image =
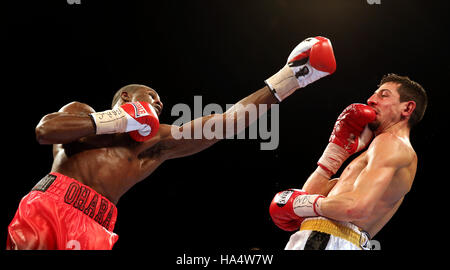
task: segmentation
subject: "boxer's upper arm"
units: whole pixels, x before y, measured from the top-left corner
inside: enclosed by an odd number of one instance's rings
[[[338,182],[339,178],[336,178],[329,180],[325,188],[323,196],[327,196],[332,189],[333,189],[337,182]]]
[[[68,114],[89,114],[95,112],[93,108],[86,104],[78,102],[72,102],[68,104],[67,104],[61,108],[58,112],[51,113],[46,115],[42,118],[41,119],[38,125],[38,127],[47,121],[48,121],[65,113]]]
[[[379,200],[385,193],[398,169],[407,165],[409,156],[405,155],[404,147],[398,139],[391,137],[394,135],[383,135],[384,136],[379,135],[370,146],[368,150],[368,164],[355,181],[355,188],[353,194],[355,201],[356,212],[366,213],[362,215],[366,215],[372,211]],[[399,198],[403,197],[405,193],[398,194]]]
[[[303,186],[302,189],[310,194],[319,194],[326,197],[336,184],[339,179],[340,178],[329,179],[315,172],[312,173]]]
[[[70,113],[79,114],[87,114],[94,113],[95,111],[92,107],[84,103],[78,102],[74,101],[76,102],[72,102],[62,107],[59,111],[60,112]]]
[[[66,143],[80,137],[85,136],[95,131],[91,118],[89,116],[90,113],[95,112],[93,108],[86,104],[78,102],[72,102],[62,107],[58,112],[51,113],[44,116],[37,125],[35,131],[37,141],[42,144],[53,144]]]

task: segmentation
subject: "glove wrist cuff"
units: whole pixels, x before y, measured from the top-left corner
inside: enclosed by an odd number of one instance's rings
[[[321,216],[321,211],[320,207],[321,199],[325,197],[321,195],[301,195],[297,197],[296,197],[293,203],[293,206],[294,212],[297,216],[302,217],[312,217]]]
[[[105,134],[122,133],[126,131],[127,123],[127,119],[126,114],[122,108],[118,107],[113,109],[100,112],[89,114],[94,122],[96,129],[96,135]]]
[[[274,75],[264,81],[268,86],[274,95],[280,102],[290,95],[296,90],[300,87],[299,83],[297,79],[294,74],[293,70],[286,64],[281,70]]]

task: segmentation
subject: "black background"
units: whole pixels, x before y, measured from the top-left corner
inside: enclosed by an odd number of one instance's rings
[[[103,1],[81,0],[81,4],[70,5],[65,1],[14,1],[1,3],[2,87],[4,114],[3,136],[5,160],[3,164],[1,243],[6,243],[6,229],[16,210],[20,200],[52,166],[51,147],[38,145],[33,130],[43,115],[56,111],[71,101],[86,102],[98,111],[108,109],[114,92],[125,84],[134,83],[146,84],[158,91],[165,108],[160,118],[161,123],[172,124],[178,117],[169,115],[171,108],[177,103],[186,103],[193,109],[194,95],[202,95],[203,104],[216,103],[224,108],[264,86],[264,81],[283,66],[291,50],[306,37],[321,35],[331,39],[337,62],[337,71],[289,97],[280,106],[280,144],[275,151],[260,151],[260,140],[225,140],[198,154],[164,163],[147,179],[133,187],[118,203],[118,218],[115,231],[120,237],[114,249],[119,252],[144,251],[154,257],[182,256],[183,252],[210,252],[216,250],[282,250],[291,234],[278,229],[270,220],[268,206],[274,194],[283,189],[302,186],[325,147],[337,115],[350,103],[365,102],[375,89],[382,75],[392,72],[407,76],[423,85],[429,96],[429,105],[423,121],[411,132],[411,140],[420,160],[414,186],[396,215],[374,239],[379,241],[383,251],[418,250],[439,245],[439,220],[447,210],[445,202],[448,157],[439,155],[448,151],[444,131],[447,125],[448,79],[450,75],[448,10],[443,1],[382,1],[379,5],[370,5],[364,0],[338,1],[325,0],[307,1]]]

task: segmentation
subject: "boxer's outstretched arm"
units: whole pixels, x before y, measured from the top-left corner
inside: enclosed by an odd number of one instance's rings
[[[68,143],[89,135],[95,135],[96,132],[95,127],[89,114],[95,112],[91,107],[85,104],[77,102],[72,102],[63,107],[57,112],[48,114],[43,117],[38,124],[35,130],[37,141],[41,144],[59,144]]]
[[[216,114],[196,119],[180,127],[174,126],[160,128],[159,137],[159,146],[165,159],[175,158],[194,154],[207,148],[223,138],[230,137],[240,132],[258,118],[270,108],[270,105],[283,100],[300,88],[302,88],[324,77],[333,73],[336,69],[336,63],[331,43],[329,39],[320,36],[312,38],[308,38],[298,44],[290,54],[286,63],[283,68],[274,75],[265,80],[266,86],[245,98],[240,101],[223,114]],[[205,134],[198,135],[193,139],[196,130],[201,130],[205,123],[211,125],[211,131],[215,134],[220,134],[219,129],[212,131],[212,129],[217,128],[212,122],[220,124],[224,128],[221,138],[217,138],[217,136],[205,136]],[[254,117],[248,112],[247,105],[256,105],[257,117]],[[149,142],[148,147],[144,144],[141,150],[152,147],[155,143]],[[228,125],[232,122],[232,130]],[[265,104],[268,106],[257,106],[261,104]],[[182,136],[189,133],[192,136]],[[245,122],[242,126],[243,119]]]
[[[258,117],[265,113],[272,105],[278,103],[278,101],[268,87],[266,86],[246,97],[238,102],[223,114],[215,114],[195,119],[181,126],[170,126],[170,132],[166,131],[165,134],[161,134],[161,142],[162,147],[166,152],[165,157],[168,159],[177,158],[194,154],[199,152],[211,146],[223,138],[237,134],[250,125],[257,118],[253,119],[246,109],[246,105],[255,105]],[[223,127],[223,133],[221,138],[210,138],[203,131],[204,124],[212,121]],[[194,138],[195,130],[202,130],[201,138]],[[233,128],[230,135],[229,128],[230,123],[233,123]],[[246,122],[242,127],[237,125],[238,122],[243,123]],[[215,124],[212,124],[212,130],[215,130]],[[261,104],[268,104],[266,106],[257,106]],[[159,132],[164,133],[164,128]],[[228,126],[228,134],[227,131],[227,124]],[[184,135],[189,134],[189,136]]]

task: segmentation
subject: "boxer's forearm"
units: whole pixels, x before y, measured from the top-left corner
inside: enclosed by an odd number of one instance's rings
[[[272,105],[278,103],[278,101],[268,87],[266,86],[246,97],[241,100],[234,105],[223,114],[223,124],[228,125],[226,130],[224,128],[224,136],[228,136],[240,133],[244,129],[246,128],[258,119],[262,115],[268,111]],[[230,127],[229,122],[234,124]],[[238,123],[244,123],[243,125],[239,125]],[[232,133],[229,129],[232,128]],[[266,106],[259,106],[264,105]]]
[[[181,126],[171,126],[171,137],[175,140],[165,140],[166,148],[171,149],[170,158],[176,158],[194,154],[208,148],[220,140],[239,133],[270,108],[272,104],[278,103],[277,99],[273,95],[268,87],[264,87],[259,90],[242,99],[223,114],[214,114],[195,119]],[[249,105],[254,107],[256,113],[249,113],[248,109]],[[204,129],[205,124],[209,127],[206,132]],[[267,106],[258,106],[262,104]]]
[[[364,211],[359,207],[357,207],[356,196],[350,192],[324,198],[320,202],[320,214],[325,217],[341,221],[347,221],[349,222],[361,219],[365,217]]]
[[[223,132],[220,137],[223,138],[237,134],[247,127],[269,110],[272,104],[278,103],[278,101],[270,91],[270,89],[266,86],[244,98],[231,107],[223,114],[214,114],[195,119],[190,122],[185,124],[181,127],[180,132],[186,132],[191,135],[189,138],[193,138],[195,130],[203,130],[204,125],[208,122],[212,130],[217,129],[216,125],[221,125]],[[202,144],[202,140],[211,140],[209,134],[202,133],[202,139],[192,143]],[[258,106],[262,104],[266,106]]]
[[[71,142],[83,137],[95,134],[95,128],[89,115],[65,113],[61,112],[48,114],[40,121],[35,130],[37,141],[41,144],[59,144]]]
[[[327,196],[339,179],[339,178],[332,179],[330,180],[322,175],[318,173],[316,171],[312,173],[303,186],[302,189],[310,194],[319,194],[325,196]]]
[[[246,105],[251,104],[257,105],[262,104],[268,104],[270,108],[270,105],[279,103],[275,96],[274,95],[271,91],[268,86],[266,86],[244,98],[237,103],[236,104]]]

